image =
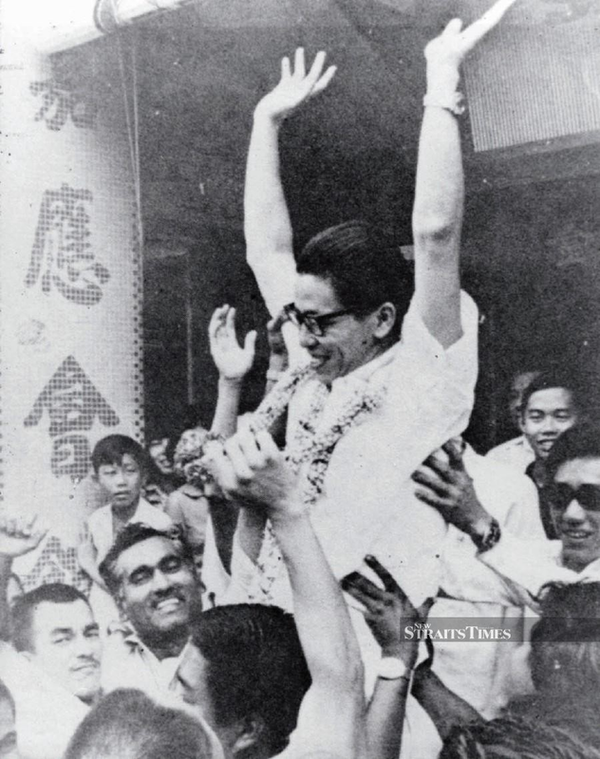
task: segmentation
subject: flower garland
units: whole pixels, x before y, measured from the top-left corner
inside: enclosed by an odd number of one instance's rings
[[[335,413],[327,414],[326,403],[330,395],[326,386],[317,380],[309,366],[293,370],[283,377],[259,407],[251,424],[255,430],[271,426],[285,409],[300,385],[312,381],[310,401],[295,430],[292,439],[287,446],[286,457],[294,472],[299,473],[304,466],[303,502],[311,508],[322,493],[324,480],[332,455],[339,440],[367,414],[372,412],[382,401],[384,394],[382,389],[374,389],[365,383],[355,384],[343,399],[339,410]],[[281,572],[282,558],[271,525],[267,523],[263,542],[257,563],[258,573],[249,593],[249,600],[264,603],[273,603],[272,588]]]

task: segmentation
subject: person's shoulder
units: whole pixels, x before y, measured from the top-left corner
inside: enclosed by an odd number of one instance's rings
[[[151,504],[142,497],[139,502],[138,506],[134,515],[130,521],[133,522],[144,522],[159,530],[172,528],[173,524],[173,519],[160,508]]]
[[[110,503],[103,506],[98,507],[92,512],[88,518],[88,527],[91,528],[98,525],[103,523],[109,519],[112,515],[111,505]]]

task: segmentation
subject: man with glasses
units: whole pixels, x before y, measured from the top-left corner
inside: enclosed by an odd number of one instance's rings
[[[256,106],[247,166],[245,204],[246,254],[267,305],[273,316],[285,308],[290,321],[285,327],[291,366],[254,414],[252,429],[269,428],[287,412],[286,455],[326,556],[338,579],[361,567],[365,554],[377,554],[417,605],[438,589],[439,549],[446,527],[435,511],[412,503],[410,475],[427,454],[467,426],[477,371],[477,311],[471,299],[460,292],[459,261],[464,189],[458,117],[462,110],[457,89],[461,61],[513,2],[502,0],[485,17],[463,31],[456,20],[427,47],[427,93],[419,149],[413,221],[415,260],[414,275],[387,235],[363,221],[350,221],[319,233],[294,257],[291,225],[280,178],[278,136],[285,119],[330,84],[336,67],[325,68],[325,53],[319,52],[307,73],[303,49],[296,50],[294,64],[284,57],[280,83]],[[273,603],[290,609],[289,583],[272,531],[267,528],[264,539],[243,569],[250,581],[246,600]],[[357,615],[364,655],[369,649],[380,658],[368,630]],[[236,455],[229,444],[224,445],[227,455]]]
[[[456,450],[446,445],[448,456],[433,455],[413,474],[418,486],[417,496],[437,509],[445,519],[469,535],[477,547],[479,559],[509,581],[496,587],[514,600],[519,598],[523,605],[535,606],[535,600],[543,586],[551,582],[567,583],[600,580],[600,425],[582,424],[565,432],[553,446],[547,461],[549,500],[551,514],[558,540],[530,540],[518,537],[503,529],[481,504],[464,469],[461,456]],[[450,573],[456,577],[460,576],[460,567],[450,567]],[[452,588],[447,582],[444,589]]]

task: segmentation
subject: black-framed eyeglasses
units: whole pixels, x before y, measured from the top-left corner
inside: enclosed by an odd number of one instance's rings
[[[576,500],[583,509],[587,510],[600,512],[600,487],[589,484],[584,484],[575,489],[565,483],[553,483],[550,487],[549,495],[552,506],[559,511],[565,511],[572,501]]]
[[[329,322],[339,317],[355,313],[355,309],[346,309],[319,315],[310,315],[298,310],[293,302],[284,306],[284,312],[287,318],[295,325],[299,328],[305,326],[308,332],[313,335],[319,337],[323,337]]]

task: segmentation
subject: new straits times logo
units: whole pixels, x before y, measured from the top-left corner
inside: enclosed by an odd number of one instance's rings
[[[446,624],[418,623],[404,626],[404,634],[405,640],[457,641],[507,641],[516,639],[515,630],[510,627],[500,627],[496,625],[482,625],[473,620],[467,624],[452,626]]]

